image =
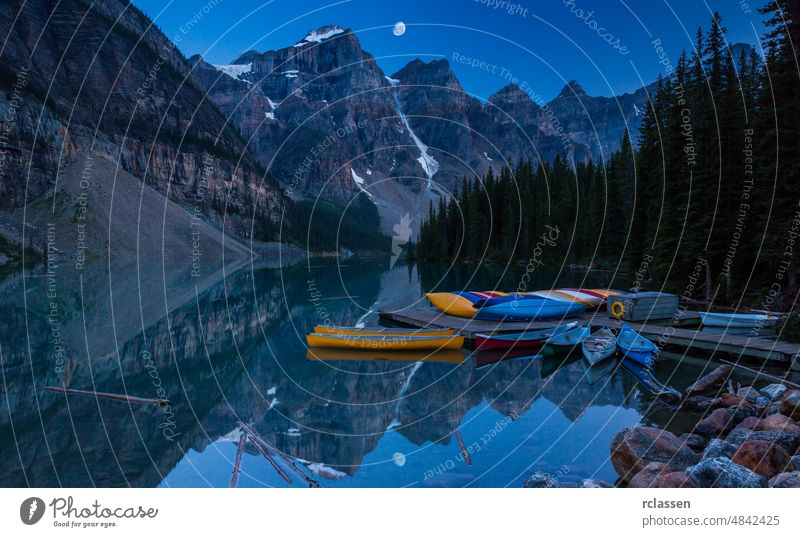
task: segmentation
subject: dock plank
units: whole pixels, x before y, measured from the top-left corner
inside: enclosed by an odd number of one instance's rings
[[[661,324],[630,322],[626,323],[649,339],[662,346],[666,345],[728,354],[732,356],[781,362],[789,364],[796,363],[800,357],[800,344],[742,335],[702,331],[670,324],[662,321]],[[450,328],[458,331],[471,343],[475,338],[475,334],[488,332],[503,333],[551,328],[557,325],[562,321],[502,322],[484,321],[447,315],[433,308],[414,308],[405,310],[380,312],[380,319],[401,325],[420,328]],[[607,317],[605,312],[595,312],[572,318],[568,320],[590,321],[594,328],[606,327],[619,329],[621,322]],[[697,312],[686,312],[684,319],[698,318]]]

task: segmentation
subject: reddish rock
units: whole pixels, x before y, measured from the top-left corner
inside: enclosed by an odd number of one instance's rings
[[[720,386],[726,382],[733,370],[733,366],[725,364],[720,366],[714,370],[699,379],[686,390],[687,395],[697,395],[716,387]]]
[[[650,427],[637,426],[620,430],[611,441],[611,462],[623,482],[627,482],[651,462],[658,462],[667,464],[674,471],[678,471],[697,463],[700,459],[699,455],[684,445],[682,441],[670,432]]]
[[[769,486],[773,488],[800,488],[800,471],[796,471],[792,472],[787,472],[779,474],[769,480]]]
[[[761,425],[761,419],[757,417],[753,416],[749,416],[737,425],[737,427],[752,430],[754,431],[763,430],[759,428]]]
[[[697,423],[693,432],[708,437],[714,437],[719,436],[734,428],[736,424],[736,416],[734,410],[727,408],[718,408],[712,412],[709,416]]]
[[[652,462],[647,464],[644,468],[633,476],[628,484],[628,488],[647,488],[651,486],[654,480],[663,474],[670,473],[671,470],[667,464],[659,462]]]
[[[720,394],[720,406],[724,408],[728,408],[736,406],[741,406],[749,403],[742,397],[738,395],[725,392],[727,393]]]
[[[694,485],[687,474],[682,471],[677,471],[659,475],[650,486],[653,488],[694,488]]]
[[[757,473],[769,479],[781,473],[794,471],[794,466],[788,453],[781,446],[762,440],[750,440],[742,443],[737,450],[732,460],[736,463]]]
[[[800,421],[800,390],[792,390],[785,392],[781,399],[781,414]]]
[[[761,421],[759,429],[752,429],[755,430],[767,431],[770,430],[784,430],[794,432],[800,432],[800,426],[790,418],[781,414],[774,414],[776,415],[771,415]]]

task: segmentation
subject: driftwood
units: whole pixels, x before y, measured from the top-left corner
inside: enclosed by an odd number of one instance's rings
[[[153,399],[110,393],[89,391],[85,390],[70,389],[61,387],[46,386],[45,389],[52,392],[61,393],[68,395],[75,395],[88,396],[98,398],[114,400],[125,402],[143,404],[156,404],[162,406],[171,404],[168,399]]]
[[[469,453],[465,447],[464,443],[459,431],[457,429],[454,433],[458,442],[461,453],[464,460],[467,465],[472,465],[471,457],[470,457]]]
[[[795,383],[788,380],[784,378],[779,377],[736,363],[725,360],[721,360],[723,363],[745,370],[749,372],[757,377],[759,376],[768,379],[790,386],[796,389],[800,389],[800,384]]]
[[[240,473],[241,464],[245,447],[247,440],[247,433],[243,432],[240,436],[239,441],[237,448],[236,456],[232,474],[230,483],[228,488],[236,488],[238,481]]]

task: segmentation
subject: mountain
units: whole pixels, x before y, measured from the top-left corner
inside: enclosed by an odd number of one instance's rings
[[[276,183],[264,179],[264,171],[226,117],[206,97],[205,88],[192,76],[191,66],[175,46],[143,13],[126,1],[91,2],[84,0],[51,2],[44,0],[11,0],[0,4],[0,26],[4,33],[0,59],[0,109],[4,110],[2,171],[4,180],[0,182],[0,218],[3,237],[12,243],[21,241],[23,222],[18,212],[24,207],[41,206],[41,215],[27,213],[28,220],[45,220],[61,205],[70,210],[80,201],[81,189],[64,189],[58,177],[79,162],[78,174],[107,190],[103,201],[111,200],[117,170],[138,178],[161,199],[152,208],[162,207],[162,221],[152,220],[138,224],[170,229],[173,215],[185,211],[240,240],[249,241],[252,229],[267,231],[257,238],[272,239],[268,230],[278,225],[283,197]],[[25,246],[42,251],[44,230],[28,229]],[[192,253],[188,228],[179,247],[172,254]],[[106,229],[85,228],[86,235],[105,235]],[[102,208],[84,205],[88,216]],[[115,203],[141,203],[135,196]],[[89,165],[101,161],[111,163],[111,167]],[[134,229],[138,222],[127,222]]]
[[[323,199],[344,207],[364,190],[380,211],[384,231],[388,233],[406,212],[412,214],[415,229],[430,204],[459,186],[462,179],[499,170],[507,161],[550,159],[561,153],[579,161],[606,157],[617,147],[626,127],[635,139],[640,115],[647,100],[646,88],[614,98],[588,96],[576,81],[571,82],[548,104],[514,84],[504,87],[484,102],[466,93],[445,58],[425,63],[417,58],[387,77],[350,29],[332,25],[309,31],[300,41],[285,48],[263,52],[247,51],[228,65],[211,65],[198,56],[190,58],[195,76],[203,84],[210,98],[241,132],[258,161],[286,186],[294,199]]]

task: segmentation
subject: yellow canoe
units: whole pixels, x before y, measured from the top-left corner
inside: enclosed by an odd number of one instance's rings
[[[422,329],[412,328],[412,329],[372,327],[357,328],[352,327],[318,325],[314,327],[314,332],[320,334],[349,335],[378,336],[447,336],[455,334],[455,330],[442,328]]]
[[[470,318],[474,316],[477,310],[473,307],[473,303],[466,298],[452,293],[442,292],[436,293],[427,293],[426,296],[432,305],[444,313],[455,316],[462,317],[466,317]]]
[[[464,336],[375,336],[353,335],[319,334],[311,333],[306,336],[309,347],[386,350],[424,350],[459,349],[464,345]]]
[[[466,358],[461,350],[438,350],[434,351],[414,350],[394,350],[386,351],[365,349],[361,350],[330,348],[309,348],[306,355],[307,360],[316,361],[393,361],[447,363],[462,363]]]

